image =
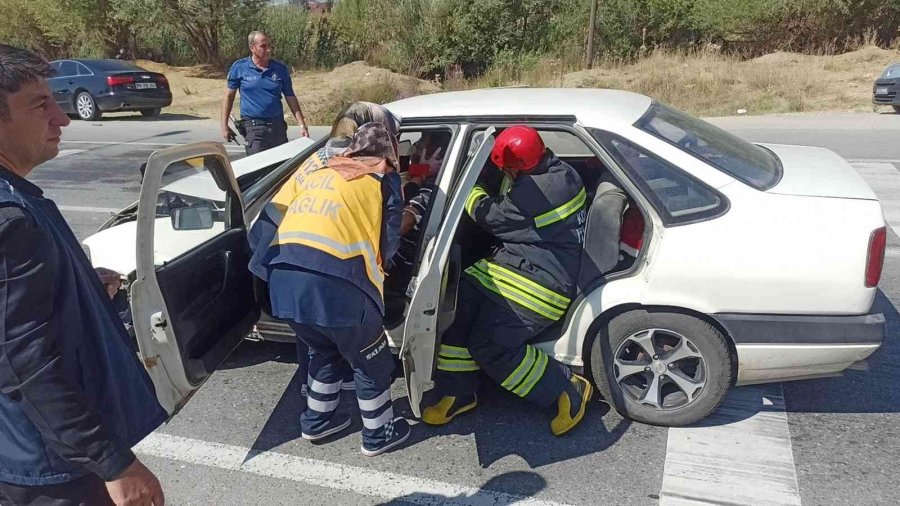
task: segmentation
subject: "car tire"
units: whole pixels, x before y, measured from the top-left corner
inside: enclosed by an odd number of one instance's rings
[[[894,105],[893,107],[892,105],[894,112],[900,114],[900,106]]]
[[[100,119],[102,113],[99,109],[93,97],[87,91],[83,91],[78,93],[75,100],[75,108],[77,116],[82,120],[89,121]]]
[[[635,421],[655,425],[673,427],[689,425],[705,418],[720,405],[731,385],[734,365],[726,337],[708,322],[690,315],[675,312],[639,309],[625,312],[612,318],[602,326],[592,340],[590,351],[590,370],[593,381],[604,398],[622,415]],[[648,334],[654,357],[647,351]],[[655,398],[647,392],[659,392]]]
[[[145,117],[153,117],[158,116],[161,112],[161,108],[157,107],[158,108],[148,108],[140,109],[140,113]]]

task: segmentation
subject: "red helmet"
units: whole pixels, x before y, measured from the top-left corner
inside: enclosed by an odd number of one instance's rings
[[[540,163],[545,151],[545,146],[542,139],[537,131],[530,127],[522,125],[516,125],[507,128],[498,135],[491,153],[491,160],[499,169],[512,169],[524,171],[529,171],[533,169]]]

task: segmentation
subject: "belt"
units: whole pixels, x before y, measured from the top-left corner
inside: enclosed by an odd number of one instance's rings
[[[284,120],[279,118],[271,119],[243,118],[241,118],[241,120],[244,124],[244,126],[267,126],[272,125],[279,121],[283,121]]]

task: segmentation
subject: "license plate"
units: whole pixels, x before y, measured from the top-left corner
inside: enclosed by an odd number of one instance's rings
[[[876,89],[875,93],[879,95],[884,95],[888,94],[888,88],[884,87],[880,87],[882,88],[876,88]]]
[[[157,88],[157,84],[155,83],[135,83],[135,88],[138,89],[155,89]]]

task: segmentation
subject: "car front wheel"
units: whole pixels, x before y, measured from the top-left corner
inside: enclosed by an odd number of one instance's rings
[[[98,109],[95,101],[89,92],[82,92],[77,95],[75,103],[76,107],[76,112],[79,118],[83,120],[90,121],[99,119],[103,113]]]
[[[629,311],[614,317],[601,328],[593,340],[590,351],[590,363],[593,380],[606,400],[622,415],[639,422],[664,426],[685,426],[701,420],[710,414],[721,404],[731,383],[733,368],[730,352],[726,339],[716,328],[701,319],[686,314],[641,309]]]

